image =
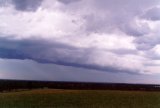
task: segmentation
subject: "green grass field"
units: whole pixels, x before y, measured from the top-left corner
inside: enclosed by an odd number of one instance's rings
[[[64,90],[44,89],[40,89],[38,90],[21,91],[17,92],[0,93],[0,108],[160,108],[160,92],[147,92],[127,91],[119,91],[91,90]]]

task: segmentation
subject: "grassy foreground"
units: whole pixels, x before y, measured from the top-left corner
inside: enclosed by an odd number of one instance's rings
[[[0,108],[160,108],[160,92],[151,92],[123,91],[111,91],[91,90],[64,90],[44,89],[40,89],[38,90],[22,91],[16,92],[0,93]]]

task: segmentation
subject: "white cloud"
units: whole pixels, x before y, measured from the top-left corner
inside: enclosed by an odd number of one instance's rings
[[[87,34],[89,35],[84,34],[83,36],[83,34],[80,36],[67,36],[62,38],[64,39],[60,42],[66,43],[64,44],[69,44],[76,47],[85,48],[90,48],[91,46],[91,48],[108,49],[121,49],[136,50],[136,48],[133,42],[134,38],[135,37],[129,37],[122,33],[120,34],[108,34],[104,33],[104,34],[97,33],[93,33],[91,34]]]
[[[52,11],[45,9],[40,8],[35,12],[23,12],[15,10],[11,7],[6,7],[8,8],[1,8],[0,13],[1,14],[0,19],[1,19],[0,24],[1,22],[0,28],[1,34],[5,35],[12,36],[15,38],[22,38],[22,39],[34,37],[43,38],[51,38],[60,37],[60,36],[76,34],[81,31],[82,25],[85,22],[76,16],[61,12],[62,11],[55,10],[57,11]]]

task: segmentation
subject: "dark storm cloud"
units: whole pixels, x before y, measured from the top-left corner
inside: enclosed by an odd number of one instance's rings
[[[120,68],[116,68],[111,66],[105,66],[90,64],[84,63],[88,58],[89,53],[90,55],[90,50],[94,50],[92,49],[85,49],[88,51],[84,51],[84,49],[79,49],[61,44],[55,43],[53,44],[45,42],[41,40],[29,40],[17,41],[0,38],[0,56],[1,58],[10,59],[22,59],[22,60],[26,59],[30,59],[40,63],[58,64],[59,65],[70,66],[83,68],[97,70],[109,72],[117,72],[134,73],[132,74],[137,73],[135,72],[139,70],[132,70]],[[49,55],[49,53],[52,53],[51,56],[46,55],[46,51]],[[82,55],[84,55],[78,58],[77,58],[79,54]],[[69,53],[69,56],[66,56],[65,53]],[[60,50],[62,51],[64,52],[60,52]]]
[[[43,0],[12,0],[12,2],[17,10],[24,11],[35,11],[40,5],[42,1]]]

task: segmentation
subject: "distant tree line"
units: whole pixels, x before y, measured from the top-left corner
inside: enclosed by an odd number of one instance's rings
[[[71,82],[55,81],[33,81],[17,80],[0,80],[0,91],[10,91],[18,89],[30,89],[45,88],[62,89],[79,89],[84,90],[82,89],[89,90],[126,90],[149,91],[160,91],[160,85],[144,84],[131,84],[115,83],[99,83],[83,82]]]

